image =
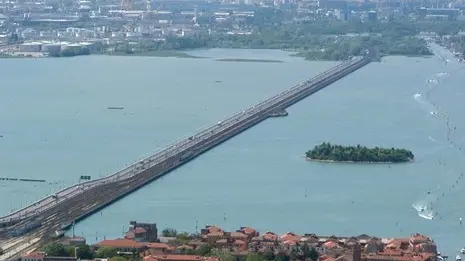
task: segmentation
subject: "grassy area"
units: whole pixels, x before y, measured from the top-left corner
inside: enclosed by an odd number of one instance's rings
[[[250,62],[267,63],[284,63],[284,61],[278,60],[260,59],[252,59],[234,58],[224,58],[220,59],[215,59],[215,61],[230,62]]]
[[[108,55],[121,56],[138,56],[157,57],[165,57],[186,58],[206,58],[204,57],[194,56],[183,52],[171,51],[151,51],[147,52],[143,52],[129,53],[120,52],[108,53]]]

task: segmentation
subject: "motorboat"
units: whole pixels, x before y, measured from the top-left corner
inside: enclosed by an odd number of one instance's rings
[[[463,248],[462,248],[460,252],[463,254],[465,254],[465,247]]]
[[[456,257],[456,261],[461,261],[462,260],[460,255],[457,254]]]

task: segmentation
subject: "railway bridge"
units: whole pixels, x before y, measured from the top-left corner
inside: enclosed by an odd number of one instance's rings
[[[0,229],[5,231],[22,229],[26,226],[34,227],[31,231],[25,231],[29,242],[34,235],[39,238],[36,244],[48,239],[50,235],[61,227],[78,221],[134,191],[225,141],[268,118],[275,112],[286,108],[370,63],[373,58],[368,51],[365,56],[357,57],[347,60],[312,78],[302,82],[284,91],[217,123],[193,135],[174,143],[165,149],[138,161],[127,167],[107,177],[86,182],[69,187],[55,193],[17,211],[0,218]],[[29,224],[41,220],[42,226],[38,228]],[[11,252],[8,256],[15,256]]]

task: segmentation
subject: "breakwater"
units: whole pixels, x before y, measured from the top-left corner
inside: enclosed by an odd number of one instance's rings
[[[19,178],[0,177],[0,181],[14,181],[31,182],[38,182],[42,183],[46,182],[46,180],[38,179]]]

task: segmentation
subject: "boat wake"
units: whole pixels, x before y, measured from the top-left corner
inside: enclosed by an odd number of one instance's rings
[[[425,203],[416,203],[411,206],[418,212],[421,212],[425,210],[427,208],[427,204]]]
[[[448,76],[450,75],[446,72],[440,72],[439,74],[438,72],[436,76],[439,77],[443,77]]]
[[[433,220],[434,218],[433,212],[431,211],[425,210],[427,211],[422,211],[418,213],[418,217],[419,216],[425,219],[429,220]]]
[[[428,139],[433,142],[435,143],[442,144],[430,136],[428,136]]]
[[[417,215],[422,218],[425,219],[430,220],[434,219],[434,212],[429,208],[430,206],[430,204],[426,202],[419,202],[412,205],[412,207],[417,211]]]
[[[438,79],[434,78],[430,78],[432,79],[428,79],[427,82],[427,83],[435,85],[439,84],[439,83]]]

